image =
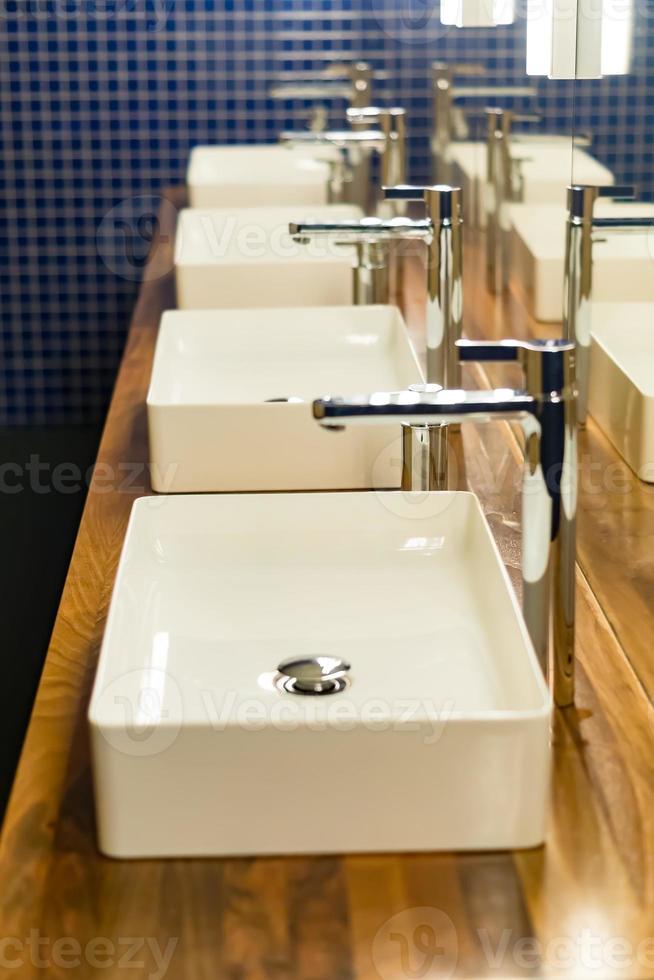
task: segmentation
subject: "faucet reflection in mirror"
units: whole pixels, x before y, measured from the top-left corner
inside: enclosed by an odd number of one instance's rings
[[[592,319],[593,269],[593,230],[601,231],[602,235],[643,233],[654,227],[654,218],[637,216],[594,217],[594,204],[599,197],[633,201],[635,194],[634,188],[629,186],[596,186],[575,184],[567,189],[567,215],[563,297],[563,334],[577,345],[578,419],[581,425],[585,424],[587,411]]]

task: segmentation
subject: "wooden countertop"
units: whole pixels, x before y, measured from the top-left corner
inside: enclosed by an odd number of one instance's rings
[[[172,277],[173,208],[165,208],[158,242],[137,304],[80,530],[0,841],[0,976],[27,977],[56,976],[136,977],[324,980],[534,976],[644,980],[654,973],[654,903],[654,521],[654,489],[638,482],[591,420],[582,436],[579,532],[577,705],[556,713],[551,826],[545,848],[513,853],[451,854],[122,862],[102,858],[95,845],[91,776],[85,714],[118,559],[133,499],[148,492],[145,399],[160,312],[174,305]],[[520,573],[518,446],[508,425],[464,428],[465,466],[460,479],[478,493],[515,583]],[[543,333],[510,294],[496,308],[484,290],[482,254],[472,241],[466,248],[466,330],[471,337]],[[418,349],[423,349],[421,278],[415,261],[407,266],[406,311]]]

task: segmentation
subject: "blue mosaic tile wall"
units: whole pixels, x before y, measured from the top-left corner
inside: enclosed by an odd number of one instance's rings
[[[482,60],[497,81],[522,80],[524,65],[524,24],[488,31],[441,29],[435,0],[258,0],[3,0],[0,16],[0,194],[0,310],[3,330],[0,357],[0,424],[88,422],[100,418],[106,406],[152,231],[151,215],[165,186],[182,182],[189,148],[198,142],[274,140],[280,128],[304,125],[308,114],[305,103],[271,103],[266,92],[281,71],[312,70],[332,60],[364,57],[389,71],[392,79],[378,94],[408,107],[411,125],[411,178],[427,180],[430,117],[429,64],[436,57]],[[645,71],[653,47],[646,30],[637,32],[635,76],[578,86],[575,107],[571,84],[540,81],[537,108],[549,129],[569,129],[574,108],[580,128],[595,131],[595,151],[623,180],[636,181],[651,196],[654,84]],[[335,121],[343,106],[334,106]]]

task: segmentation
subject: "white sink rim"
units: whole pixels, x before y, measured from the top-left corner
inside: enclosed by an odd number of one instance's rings
[[[263,182],[267,185],[283,185],[299,183],[323,186],[329,178],[330,170],[327,159],[331,154],[328,148],[297,148],[285,147],[274,144],[231,144],[223,146],[197,146],[191,151],[187,174],[187,183],[192,186],[234,185],[239,186]]]
[[[654,383],[651,376],[654,363],[654,331],[652,327],[654,303],[615,303],[593,302],[591,312],[591,334],[589,396],[589,412],[598,426],[639,479],[647,484],[654,484]]]
[[[343,204],[289,204],[253,209],[243,207],[225,208],[202,207],[182,209],[179,215],[174,250],[174,267],[179,268],[192,268],[200,266],[214,266],[218,268],[231,265],[284,265],[291,263],[311,265],[327,263],[351,266],[355,255],[355,247],[341,247],[329,242],[314,242],[309,247],[293,242],[287,228],[291,222],[358,220],[363,214],[357,205]],[[253,251],[247,254],[238,244],[239,235],[245,236],[248,231],[261,232],[266,240],[252,245]],[[226,248],[221,255],[216,255],[210,239],[212,235],[231,228]],[[292,246],[292,254],[278,255],[271,246],[271,237],[279,234],[279,245],[288,248]],[[209,227],[209,233],[200,234],[200,228]],[[254,252],[259,247],[259,255]]]
[[[158,492],[230,492],[368,489],[400,486],[400,426],[350,427],[337,436],[314,423],[310,402],[334,390],[402,390],[425,379],[403,317],[396,306],[339,306],[167,311],[162,317],[146,402],[148,419],[152,486]]]
[[[591,330],[592,342],[598,345],[617,366],[645,399],[654,399],[654,377],[647,369],[643,362],[636,359],[631,363],[630,357],[634,357],[633,351],[627,352],[615,345],[613,337],[605,336],[611,329],[610,323],[604,322],[604,317],[615,317],[620,321],[621,341],[626,344],[629,338],[629,334],[635,331],[639,334],[649,330],[651,334],[652,360],[654,364],[654,303],[631,303],[627,311],[622,303],[593,303],[592,312],[592,326]],[[640,319],[641,315],[650,322],[643,323]],[[625,316],[630,322],[625,323]]]
[[[107,718],[98,707],[98,692],[105,680],[111,648],[116,645],[124,649],[126,645],[119,638],[118,610],[133,554],[137,547],[135,543],[144,514],[164,514],[167,507],[178,509],[180,513],[193,506],[227,508],[233,503],[245,511],[261,508],[264,512],[277,506],[293,505],[295,514],[300,505],[310,506],[316,516],[321,504],[334,505],[337,510],[347,511],[348,506],[379,506],[382,520],[391,512],[383,502],[406,501],[412,498],[422,507],[428,506],[431,500],[439,497],[445,506],[433,519],[437,522],[445,511],[448,501],[459,507],[464,500],[475,522],[481,519],[485,527],[486,537],[484,546],[493,557],[509,601],[522,648],[519,654],[528,666],[529,679],[533,687],[531,694],[539,699],[538,706],[522,707],[492,707],[482,710],[453,711],[448,717],[448,722],[528,720],[549,717],[552,706],[551,696],[541,669],[515,594],[495,540],[485,519],[478,498],[470,491],[431,492],[427,494],[386,491],[360,491],[304,493],[246,494],[190,494],[165,497],[148,496],[137,499],[133,505],[117,572],[106,624],[88,716],[92,725],[115,726],[120,730],[124,730],[124,717],[116,718],[120,713],[115,705],[103,703],[101,709],[110,708],[115,719]],[[170,715],[158,723],[164,728],[177,725],[183,719]],[[129,665],[131,669],[140,669],[141,658]],[[435,612],[439,601],[435,596],[434,607]],[[325,705],[331,698],[319,699]],[[431,550],[427,542],[425,551]]]
[[[388,378],[380,378],[376,385],[368,384],[368,376],[362,376],[356,387],[345,384],[343,391],[398,390],[423,381],[422,368],[399,309],[391,304],[323,307],[256,308],[205,310],[170,310],[163,314],[156,343],[150,383],[146,399],[146,407],[220,407],[238,409],[244,405],[260,406],[270,411],[295,410],[297,402],[272,402],[275,397],[302,397],[305,404],[339,388],[339,377],[335,376],[331,386],[316,386],[313,394],[299,394],[298,387],[304,382],[291,383],[292,390],[282,392],[283,385],[271,381],[271,396],[263,399],[252,395],[241,399],[215,397],[196,398],[187,391],[174,390],[181,382],[178,363],[187,358],[191,361],[199,360],[206,366],[210,357],[220,358],[222,351],[217,341],[224,339],[227,344],[241,339],[255,342],[253,349],[239,348],[230,367],[241,370],[245,376],[258,368],[257,361],[262,360],[262,367],[268,365],[260,345],[275,334],[279,339],[278,351],[295,351],[304,338],[318,341],[317,355],[331,349],[332,334],[335,353],[345,359],[349,350],[356,349],[360,344],[347,344],[354,337],[361,338],[364,352],[370,348],[369,339],[400,346],[398,371],[402,376],[392,385],[383,384]],[[299,350],[298,372],[310,371],[313,351]],[[194,350],[186,352],[181,349],[187,339],[197,344]],[[203,343],[216,340],[215,348],[204,352]],[[208,380],[219,388],[221,378],[214,376]]]

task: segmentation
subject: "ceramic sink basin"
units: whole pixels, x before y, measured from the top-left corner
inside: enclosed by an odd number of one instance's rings
[[[476,497],[466,494],[361,493],[205,495],[141,498],[134,505],[112,599],[89,711],[99,840],[102,851],[114,857],[190,856],[518,848],[541,844],[548,791],[550,699],[505,572]],[[283,660],[320,656],[348,660],[350,684],[336,694],[292,694],[277,687],[277,667]]]
[[[559,321],[562,316],[566,211],[564,206],[511,205],[511,265],[512,281],[534,318],[544,321]],[[594,232],[593,260],[593,299],[602,302],[619,301],[628,302],[654,302],[654,234],[646,232],[603,237],[601,231]],[[654,216],[654,205],[597,200],[595,207],[595,216]]]
[[[589,393],[589,411],[638,477],[646,482],[654,483],[654,304],[634,303],[627,307],[623,304],[595,303],[592,312],[592,333]]]
[[[512,158],[521,161],[520,170],[523,180],[523,203],[528,204],[565,204],[565,189],[571,182],[574,168],[574,180],[579,183],[603,185],[615,183],[612,173],[584,150],[575,147],[573,156],[570,140],[553,137],[551,143],[542,141],[533,142],[514,140],[511,147]],[[453,142],[451,153],[454,169],[454,180],[461,185],[466,206],[466,214],[477,227],[486,227],[485,204],[487,161],[487,154],[485,142]]]
[[[290,205],[283,207],[231,210],[186,209],[180,213],[175,244],[175,269],[178,307],[185,309],[294,306],[347,304],[352,302],[354,250],[337,246],[328,241],[316,241],[307,246],[293,242],[288,233],[289,221],[344,221],[361,218],[363,212],[353,205]]]
[[[424,379],[399,310],[391,306],[212,311],[173,311],[163,314],[147,402],[153,487],[161,492],[260,490],[336,489],[400,486],[400,426],[351,427],[337,437],[314,422],[310,402],[330,391],[401,390]]]
[[[327,189],[330,172],[328,160],[339,152],[326,147],[292,148],[274,145],[231,145],[227,146],[197,146],[191,151],[187,172],[187,183],[191,207],[197,208],[256,207],[291,204],[321,205],[327,203]]]

